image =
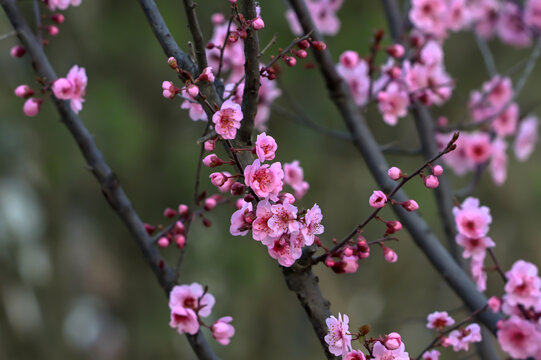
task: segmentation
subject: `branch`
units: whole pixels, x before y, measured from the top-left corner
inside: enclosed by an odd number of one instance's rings
[[[395,42],[399,41],[403,27],[403,23],[401,13],[400,15],[400,10],[398,5],[397,0],[382,0],[382,2],[386,16],[389,21],[388,21],[391,34],[392,37]]]
[[[174,273],[170,267],[165,264],[164,260],[154,245],[147,233],[142,222],[119,183],[118,179],[104,159],[103,155],[96,145],[91,135],[77,115],[72,112],[68,102],[61,100],[50,94],[51,99],[55,105],[62,121],[73,137],[93,174],[99,182],[102,192],[113,209],[121,219],[140,248],[146,261],[150,266],[167,297],[174,284]],[[58,78],[57,77],[45,53],[17,6],[15,0],[2,0],[1,4],[19,38],[31,57],[36,73],[50,84]],[[213,360],[217,359],[201,332],[194,335],[187,335],[188,340],[199,359],[205,359]]]
[[[495,76],[498,73],[493,55],[486,41],[474,30],[474,36],[478,47],[480,51],[482,56],[488,73],[491,78]]]
[[[207,62],[205,45],[202,32],[200,28],[198,19],[197,14],[195,9],[196,5],[192,0],[183,0],[185,10],[188,21],[188,26],[193,38],[196,57],[198,66],[200,71],[207,67]]]
[[[382,190],[388,192],[394,187],[394,182],[388,177],[386,172],[389,167],[377,143],[366,124],[364,119],[358,110],[348,86],[336,72],[333,60],[328,51],[314,51],[313,53],[319,66],[319,70],[324,78],[332,100],[343,118],[354,139],[354,144],[362,155],[369,169]],[[469,277],[453,259],[430,229],[428,225],[418,214],[408,212],[400,206],[392,206],[395,212],[412,237],[431,263],[468,307],[473,310],[481,308],[487,303],[486,297],[478,291],[475,285]],[[304,1],[300,0],[289,0],[304,30],[308,31],[314,28],[314,25]],[[496,324],[500,317],[495,314],[485,312],[478,315],[479,320],[485,324],[494,334],[497,329]],[[409,199],[403,191],[398,191],[395,197],[397,201],[402,202]],[[323,40],[319,32],[315,31],[312,37],[317,41]]]

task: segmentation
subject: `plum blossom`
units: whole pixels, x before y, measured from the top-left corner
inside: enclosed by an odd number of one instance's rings
[[[222,105],[220,110],[213,115],[212,120],[215,126],[216,133],[220,135],[225,139],[231,140],[235,138],[237,130],[240,128],[240,123],[243,118],[243,114],[240,105],[230,100],[226,100]]]
[[[180,91],[182,96],[185,100],[181,105],[181,109],[189,110],[189,116],[191,120],[196,121],[200,120],[204,121],[207,120],[207,116],[201,104],[193,99],[184,88]]]
[[[73,6],[79,6],[82,2],[82,0],[48,0],[47,4],[48,4],[49,8],[51,11],[60,10],[66,10],[70,5]]]
[[[336,35],[340,28],[341,24],[339,19],[336,14],[340,7],[343,1],[341,0],[306,0],[306,5],[313,20],[316,29],[323,35]],[[291,8],[286,13],[286,18],[294,35],[301,35],[303,31],[295,13]]]
[[[347,51],[340,56],[340,61],[336,68],[337,72],[345,81],[348,85],[353,95],[355,101],[357,105],[363,105],[368,99],[370,82],[369,71],[369,67],[367,63],[364,59],[360,59],[356,53],[352,51]]]
[[[82,104],[84,101],[83,97],[85,96],[87,83],[88,81],[85,69],[76,65],[69,70],[66,78],[60,78],[55,81],[52,86],[53,92],[57,98],[64,100],[70,100],[70,105],[73,112],[78,113],[82,108]]]
[[[34,98],[30,97],[32,98],[27,99],[24,104],[23,107],[23,113],[27,116],[32,117],[36,116],[39,112],[41,105],[43,101],[41,98]]]
[[[519,109],[518,104],[514,103],[509,106],[500,114],[492,120],[491,125],[493,129],[498,136],[503,138],[503,137],[514,134],[517,129],[517,127],[519,116]]]
[[[273,160],[275,157],[275,153],[278,147],[276,142],[272,136],[269,136],[264,132],[257,136],[255,147],[256,155],[262,164],[265,160]]]
[[[422,357],[422,360],[439,360],[440,354],[441,353],[437,350],[432,350],[424,353]]]
[[[234,327],[230,324],[233,318],[229,316],[227,316],[218,319],[211,327],[212,336],[222,345],[227,345],[230,343],[230,339],[235,333]]]
[[[268,252],[271,257],[277,260],[279,264],[285,267],[289,267],[293,265],[296,259],[300,258],[302,254],[302,236],[299,236],[299,233],[294,233],[290,234],[284,234],[278,238],[274,238],[267,246]]]
[[[453,209],[453,213],[459,233],[470,238],[480,238],[486,236],[489,230],[489,226],[492,221],[492,217],[490,215],[490,209],[485,206],[479,207],[480,203],[478,199],[471,197],[465,199],[460,208],[455,206]]]
[[[470,272],[473,279],[477,287],[478,291],[483,292],[486,290],[487,274],[484,268],[484,260],[486,256],[486,253],[482,253],[479,257],[472,257],[470,264]]]
[[[312,208],[307,211],[304,217],[304,224],[301,229],[301,232],[304,238],[305,245],[309,246],[313,244],[315,236],[324,233],[324,227],[321,223],[323,216],[320,208],[316,203]]]
[[[454,330],[448,335],[447,342],[450,346],[452,346],[454,351],[458,351],[462,350],[467,351],[470,343],[479,342],[482,340],[481,335],[481,329],[479,325],[475,323],[472,323],[465,328]]]
[[[502,138],[496,138],[492,144],[492,152],[490,164],[489,169],[493,180],[496,185],[503,185],[507,177],[507,144]]]
[[[170,327],[176,328],[179,334],[187,333],[193,335],[197,333],[199,329],[199,324],[198,319],[196,314],[193,310],[189,308],[185,308],[181,306],[178,306],[171,309],[171,314]]]
[[[518,129],[513,148],[516,158],[520,161],[524,161],[531,155],[538,140],[538,118],[534,116],[528,116],[521,121]]]
[[[514,358],[524,359],[534,356],[537,360],[541,346],[541,333],[532,322],[522,319],[516,316],[512,316],[508,319],[498,321],[498,331],[497,335],[498,341],[502,349]]]
[[[171,291],[169,299],[169,305],[172,310],[181,307],[195,311],[196,311],[199,316],[205,317],[209,316],[215,303],[215,299],[213,295],[204,292],[204,287],[197,283],[193,283],[189,285],[176,285]]]
[[[443,160],[447,166],[451,167],[457,175],[463,175],[470,171],[474,169],[475,164],[466,153],[467,144],[469,139],[469,134],[465,133],[462,133],[455,143],[456,149],[443,157]],[[439,150],[443,150],[453,135],[451,134],[445,134],[438,133],[436,136],[436,140],[439,146]]]
[[[265,164],[261,166],[260,159],[255,159],[252,165],[245,166],[244,175],[246,185],[252,188],[256,194],[258,196],[262,198],[268,198],[273,201],[278,201],[278,195],[282,189],[283,183],[284,173],[280,162],[276,162],[271,165]]]
[[[448,12],[447,3],[443,0],[413,0],[411,4],[412,7],[409,14],[409,18],[416,27],[424,32],[441,38],[445,36]]]
[[[393,82],[383,91],[379,92],[377,97],[379,109],[383,116],[384,121],[389,125],[393,126],[397,124],[399,118],[405,117],[408,113],[409,99],[408,93],[397,82]]]
[[[271,235],[273,231],[268,224],[268,220],[274,215],[272,211],[272,206],[267,200],[263,200],[258,203],[256,211],[256,218],[252,224],[252,235],[254,240],[261,241],[264,245],[268,245],[273,239]]]
[[[345,356],[348,352],[352,350],[351,343],[352,336],[349,332],[349,318],[345,313],[343,316],[339,314],[338,318],[331,316],[325,320],[328,328],[328,334],[324,337],[325,341],[329,346],[329,350],[333,355],[340,356]]]
[[[303,169],[299,166],[299,161],[296,160],[291,163],[284,163],[284,169],[285,183],[291,186],[295,192],[295,198],[300,199],[305,195],[309,188],[308,182],[304,181],[304,176]]]
[[[506,295],[504,297],[504,301],[508,304],[512,306],[520,304],[527,308],[537,305],[541,299],[541,280],[538,275],[538,268],[533,264],[519,259],[506,274],[507,282],[505,286]]]
[[[295,232],[299,230],[300,224],[297,219],[297,209],[294,205],[287,203],[283,204],[276,204],[271,206],[271,210],[273,214],[268,221],[268,226],[272,231],[271,236],[276,237],[288,232],[291,233]]]
[[[492,150],[492,146],[489,134],[484,132],[474,132],[469,135],[466,145],[465,151],[467,156],[473,163],[477,164],[481,164],[485,162],[490,158]]]
[[[441,330],[446,327],[454,324],[455,320],[451,317],[450,317],[446,311],[440,312],[436,311],[428,315],[427,320],[427,328]]]
[[[374,344],[372,352],[375,360],[410,360],[409,354],[405,350],[405,344],[402,342],[398,348],[394,350],[391,350],[386,347],[380,342],[378,341]]]
[[[364,354],[359,350],[355,350],[348,352],[343,358],[343,360],[366,360],[366,358]]]
[[[531,45],[532,40],[530,32],[523,20],[522,11],[518,5],[514,2],[506,1],[503,5],[501,10],[497,27],[497,33],[502,42],[518,47],[526,47]]]
[[[478,238],[470,238],[465,236],[461,234],[457,234],[456,239],[457,243],[464,248],[463,257],[466,258],[474,257],[479,259],[485,257],[485,253],[487,248],[496,246],[490,237],[485,236]]]
[[[527,0],[525,4],[524,15],[524,21],[527,26],[533,27],[537,29],[537,30],[541,30],[541,0]]]
[[[370,207],[371,206],[375,208],[380,208],[384,207],[387,201],[387,197],[382,191],[376,190],[378,191],[374,191],[369,200]]]
[[[253,210],[252,203],[244,202],[241,208],[233,213],[231,217],[231,221],[230,232],[233,236],[243,236],[248,233],[254,218],[250,215],[253,215],[252,210]]]

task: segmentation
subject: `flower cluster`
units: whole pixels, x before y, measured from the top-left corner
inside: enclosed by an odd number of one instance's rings
[[[193,283],[189,285],[180,285],[174,286],[170,293],[169,299],[170,315],[170,326],[178,331],[179,334],[187,333],[193,335],[197,333],[201,326],[208,327],[211,331],[214,338],[222,345],[228,345],[230,342],[230,338],[234,335],[235,331],[234,327],[230,324],[232,318],[228,316],[219,319],[210,326],[205,325],[202,319],[210,316],[215,300],[214,296],[208,293],[207,290],[197,283]]]
[[[495,298],[490,299],[495,303],[492,310],[496,312],[501,311],[509,317],[498,322],[498,341],[502,349],[514,358],[521,359],[532,358],[541,359],[541,327],[539,323],[541,316],[541,279],[538,274],[538,268],[533,264],[519,259],[505,275],[507,280],[504,290],[506,290],[502,300]]]
[[[365,354],[360,350],[353,350],[351,341],[367,335],[369,330],[365,327],[360,328],[361,333],[357,333],[353,334],[349,332],[349,317],[345,314],[343,315],[339,314],[338,318],[331,316],[325,320],[328,328],[328,332],[324,339],[328,346],[329,352],[336,356],[341,356],[343,360],[364,360],[368,359],[383,360],[410,360],[409,354],[405,350],[405,345],[402,340],[400,334],[393,332],[387,335],[368,339],[364,342],[366,350],[371,356]]]
[[[86,87],[88,81],[85,68],[75,65],[70,70],[66,77],[67,78],[60,78],[55,81],[52,86],[52,91],[57,98],[64,100],[70,100],[71,109],[76,113],[82,110],[82,104],[84,101],[83,97],[86,93]]]
[[[428,315],[427,320],[427,328],[434,329],[438,332],[438,336],[437,340],[433,345],[433,347],[439,346],[448,347],[452,347],[455,352],[468,350],[471,343],[477,342],[481,342],[481,329],[479,325],[475,323],[472,323],[466,326],[457,326],[450,328],[449,327],[455,324],[455,320],[451,317],[445,311],[441,312],[436,311]],[[438,360],[440,353],[436,350],[426,351],[423,355],[423,360]]]
[[[484,263],[487,248],[496,246],[491,238],[487,236],[492,219],[489,208],[485,206],[480,206],[480,202],[477,198],[467,197],[461,205],[453,208],[453,213],[458,232],[456,236],[456,242],[464,248],[463,258],[471,258],[470,267],[471,274],[477,285],[478,291],[485,291],[487,275],[484,269]]]
[[[336,13],[342,7],[343,0],[308,0],[306,3],[312,19],[317,30],[324,35],[336,35],[340,29],[341,23]],[[296,35],[302,34],[302,28],[293,9],[289,9],[286,13],[286,18],[290,26],[292,32]]]

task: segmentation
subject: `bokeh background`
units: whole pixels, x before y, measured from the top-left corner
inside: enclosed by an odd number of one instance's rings
[[[22,83],[36,85],[28,59],[14,60],[8,54],[16,39],[0,41],[0,239],[0,359],[194,359],[185,338],[168,327],[169,315],[166,299],[131,237],[101,195],[75,144],[48,101],[37,118],[27,118],[21,112],[23,101],[13,96],[13,88]],[[205,124],[192,122],[179,104],[161,97],[161,81],[175,78],[136,1],[85,0],[79,8],[69,8],[59,36],[46,48],[58,75],[65,74],[74,63],[85,67],[90,78],[82,117],[145,222],[167,225],[162,209],[191,202],[199,146],[195,143]],[[322,359],[321,348],[294,294],[287,289],[278,265],[261,245],[247,237],[232,237],[227,230],[232,207],[222,206],[208,216],[213,225],[207,229],[197,222],[191,230],[181,282],[207,284],[217,300],[211,321],[225,315],[233,315],[236,334],[230,346],[224,347],[209,339],[218,354],[225,359]],[[370,323],[375,334],[400,331],[411,355],[416,355],[431,341],[433,334],[424,327],[426,314],[435,310],[450,310],[459,320],[465,316],[460,303],[404,231],[399,244],[392,244],[400,256],[397,264],[387,264],[376,247],[371,257],[361,262],[357,274],[337,275],[324,268],[316,268],[324,294],[332,303],[332,313],[349,313],[353,328]],[[269,122],[269,132],[279,141],[278,161],[300,160],[311,188],[301,204],[309,208],[316,201],[324,211],[325,240],[342,237],[370,211],[366,201],[375,184],[362,159],[351,144],[314,131],[294,120],[273,114]],[[490,234],[497,244],[495,251],[506,270],[518,257],[540,264],[538,228],[540,215],[541,183],[540,151],[524,164],[510,157],[508,183],[497,188],[486,173],[474,194],[491,209],[494,220]],[[445,44],[447,68],[458,84],[452,100],[434,113],[455,120],[464,116],[469,92],[488,78],[471,33],[454,34]],[[315,122],[333,129],[344,129],[343,123],[329,99],[318,72],[298,66],[284,69],[280,80],[287,92]],[[347,0],[339,13],[343,23],[340,35],[328,39],[328,47],[336,58],[344,50],[352,49],[367,55],[373,30],[386,27],[380,2]],[[381,143],[394,142],[397,146],[416,148],[419,144],[411,118],[402,119],[396,127],[386,126],[375,108],[369,108],[365,116]],[[266,28],[259,33],[263,45],[276,33],[279,37],[270,54],[293,39],[284,17],[284,2],[261,1]],[[190,38],[181,1],[161,0],[158,5],[178,42],[185,48]],[[419,180],[407,185],[407,192],[420,203],[420,210],[442,239],[442,233],[431,191],[424,188]],[[517,50],[495,41],[489,42],[502,72],[528,56],[530,50]],[[211,36],[210,14],[229,10],[225,1],[201,1],[198,8],[205,39]],[[523,109],[539,103],[540,68],[535,71],[519,101]],[[389,156],[389,162],[407,171],[419,166],[421,158]],[[498,276],[490,276],[487,295],[500,295],[503,287]],[[12,30],[3,13],[0,17],[0,34]],[[174,263],[179,252],[173,246],[162,253]],[[372,225],[365,232],[370,239],[380,235],[380,226]],[[456,189],[469,182],[469,178],[451,178]],[[203,188],[213,189],[206,180],[208,169],[203,170]],[[31,1],[20,1],[21,8],[31,11]],[[462,358],[464,354],[445,354],[448,359]],[[276,103],[288,109],[283,95]],[[386,208],[384,217],[391,219],[394,215]]]

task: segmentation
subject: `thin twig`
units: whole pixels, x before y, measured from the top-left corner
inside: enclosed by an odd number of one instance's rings
[[[10,31],[10,32],[0,35],[0,41],[16,35],[17,35],[17,32],[15,31]]]
[[[223,64],[224,55],[226,47],[229,42],[229,39],[231,27],[233,20],[235,16],[232,13],[229,20],[227,31],[226,34],[224,41],[220,50],[219,65],[219,66],[216,78],[220,78],[222,70]]]
[[[200,27],[196,11],[196,4],[191,0],[183,0],[184,6],[188,21],[188,26],[192,35],[194,43],[194,48],[198,66],[200,71],[207,67],[207,62],[205,46],[203,35]]]
[[[294,39],[287,47],[279,52],[279,54],[274,57],[265,67],[265,68],[269,68],[273,65],[286,54],[295,46],[302,41],[307,39],[310,38],[310,37],[314,30],[310,30],[303,36],[299,38]]]
[[[494,58],[490,49],[486,41],[474,30],[474,36],[478,47],[480,51],[482,56],[488,73],[490,77],[494,77],[498,73]]]

